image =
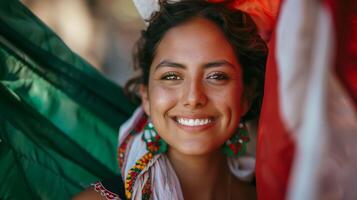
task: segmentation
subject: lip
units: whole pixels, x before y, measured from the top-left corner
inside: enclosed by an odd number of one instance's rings
[[[203,115],[187,115],[183,116],[177,116],[171,117],[171,118],[179,128],[191,133],[203,131],[210,128],[216,124],[216,118],[211,116]],[[209,119],[210,121],[209,123],[200,125],[191,126],[179,123],[178,120],[178,118],[183,118],[188,120],[191,119]]]

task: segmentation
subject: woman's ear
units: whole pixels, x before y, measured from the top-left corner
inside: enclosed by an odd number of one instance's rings
[[[149,117],[150,115],[150,107],[149,98],[148,91],[148,87],[142,84],[140,86],[140,93],[142,102],[142,106],[145,112]]]

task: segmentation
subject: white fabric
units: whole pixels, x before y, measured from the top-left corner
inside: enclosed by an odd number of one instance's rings
[[[278,67],[279,77],[279,81],[278,88],[280,93],[279,97],[281,104],[281,109],[284,122],[289,130],[296,130],[301,123],[307,90],[309,85],[309,79],[314,78],[311,72],[313,69],[311,65],[312,44],[314,43],[314,34],[317,2],[314,0],[285,0],[282,5],[281,12],[277,26],[276,55],[276,59]]]
[[[316,192],[318,171],[322,153],[326,142],[323,136],[328,131],[325,106],[327,78],[326,80],[326,73],[331,65],[331,50],[333,49],[330,23],[326,11],[321,6],[319,1],[313,0],[286,0],[283,5],[280,19],[278,23],[277,42],[277,52],[276,52],[281,83],[279,85],[279,93],[280,95],[282,116],[289,131],[295,137],[297,144],[297,150],[288,191],[288,199],[296,200],[301,199],[311,200],[316,199]]]
[[[229,168],[231,171],[231,173],[241,180],[246,181],[250,181],[254,178],[255,168],[255,158],[250,156],[241,156],[243,157],[235,158],[228,158],[228,164]]]
[[[136,7],[139,13],[144,20],[147,20],[151,18],[152,13],[159,10],[159,5],[158,0],[133,0],[134,4]]]
[[[159,11],[160,7],[159,4],[159,0],[133,0],[133,2],[137,9],[140,15],[143,19],[144,20],[146,25],[148,25],[148,21],[153,13],[157,11]],[[179,0],[169,0],[169,2],[177,2],[181,0]]]
[[[141,172],[136,181],[133,188],[133,194],[132,199],[141,199],[141,191],[148,177],[148,173],[151,172],[153,194],[153,200],[164,199],[183,200],[183,195],[179,181],[169,160],[165,154],[161,154],[159,155],[155,155],[146,168]],[[233,175],[244,181],[251,181],[254,176],[255,166],[255,158],[246,156],[247,157],[233,158],[228,158],[228,165]],[[128,153],[128,155],[124,164],[123,178],[125,180],[129,171],[142,156],[148,152],[146,149],[145,143],[142,139],[142,132],[134,136],[134,137]],[[144,115],[143,109],[139,107],[128,121],[122,125],[119,135],[119,146],[128,135],[129,131],[134,127],[142,115]]]
[[[295,139],[297,148],[288,190],[288,199],[292,200],[339,199],[356,199],[357,192],[354,188],[356,181],[351,180],[355,177],[357,146],[355,142],[357,138],[357,119],[352,102],[338,80],[333,70],[335,47],[331,14],[322,2],[318,0],[286,0],[283,5],[277,28],[277,47],[276,51],[279,76],[279,97],[283,119],[289,131]]]

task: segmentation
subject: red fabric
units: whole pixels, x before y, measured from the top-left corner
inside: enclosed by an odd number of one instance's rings
[[[357,108],[357,1],[353,0],[325,0],[325,2],[328,6],[332,14],[333,22],[334,29],[337,30],[335,35],[336,47],[336,56],[335,69],[338,76],[354,102],[355,111]]]
[[[280,0],[207,0],[210,2],[226,2],[228,7],[241,10],[249,14],[257,25],[259,32],[261,36],[265,41],[269,41],[270,37],[271,37],[271,33],[274,28],[276,18],[280,4]]]
[[[231,7],[239,9],[244,11],[250,15],[253,19],[255,23],[256,23],[259,30],[259,33],[261,36],[265,41],[269,41],[273,29],[275,24],[276,18],[280,3],[280,0],[234,0],[230,5]]]
[[[288,185],[290,171],[292,166],[295,148],[294,141],[290,138],[280,115],[279,106],[278,91],[279,77],[277,71],[275,59],[275,40],[274,37],[270,43],[270,53],[267,65],[266,78],[265,93],[260,121],[257,149],[257,162],[256,171],[257,181],[258,199],[268,200],[272,199],[276,200],[285,199]],[[336,72],[342,83],[347,90],[349,95],[353,98],[355,109],[357,104],[357,1],[353,0],[325,0],[332,14],[334,30],[336,30],[335,37],[336,44],[335,67]]]
[[[275,37],[273,37],[268,50],[270,50],[267,64],[263,104],[259,123],[256,164],[256,175],[258,199],[267,200],[280,200],[285,199],[289,177],[290,171],[292,164],[295,148],[294,143],[285,127],[280,114],[279,105],[278,90],[279,78],[275,58]]]

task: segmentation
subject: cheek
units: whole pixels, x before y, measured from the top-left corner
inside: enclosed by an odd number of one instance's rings
[[[237,111],[240,111],[242,97],[242,93],[243,94],[241,85],[237,84],[232,84],[232,85],[222,88],[214,90],[209,90],[210,92],[210,97],[216,105],[221,107],[223,109],[227,109],[233,112],[233,113],[237,113]]]
[[[167,111],[175,105],[177,101],[177,94],[174,90],[163,87],[157,86],[157,84],[153,84],[151,85],[156,85],[149,88],[149,97],[150,111],[153,116],[154,113],[158,114],[159,111],[162,115],[163,113],[160,112],[165,112]]]

